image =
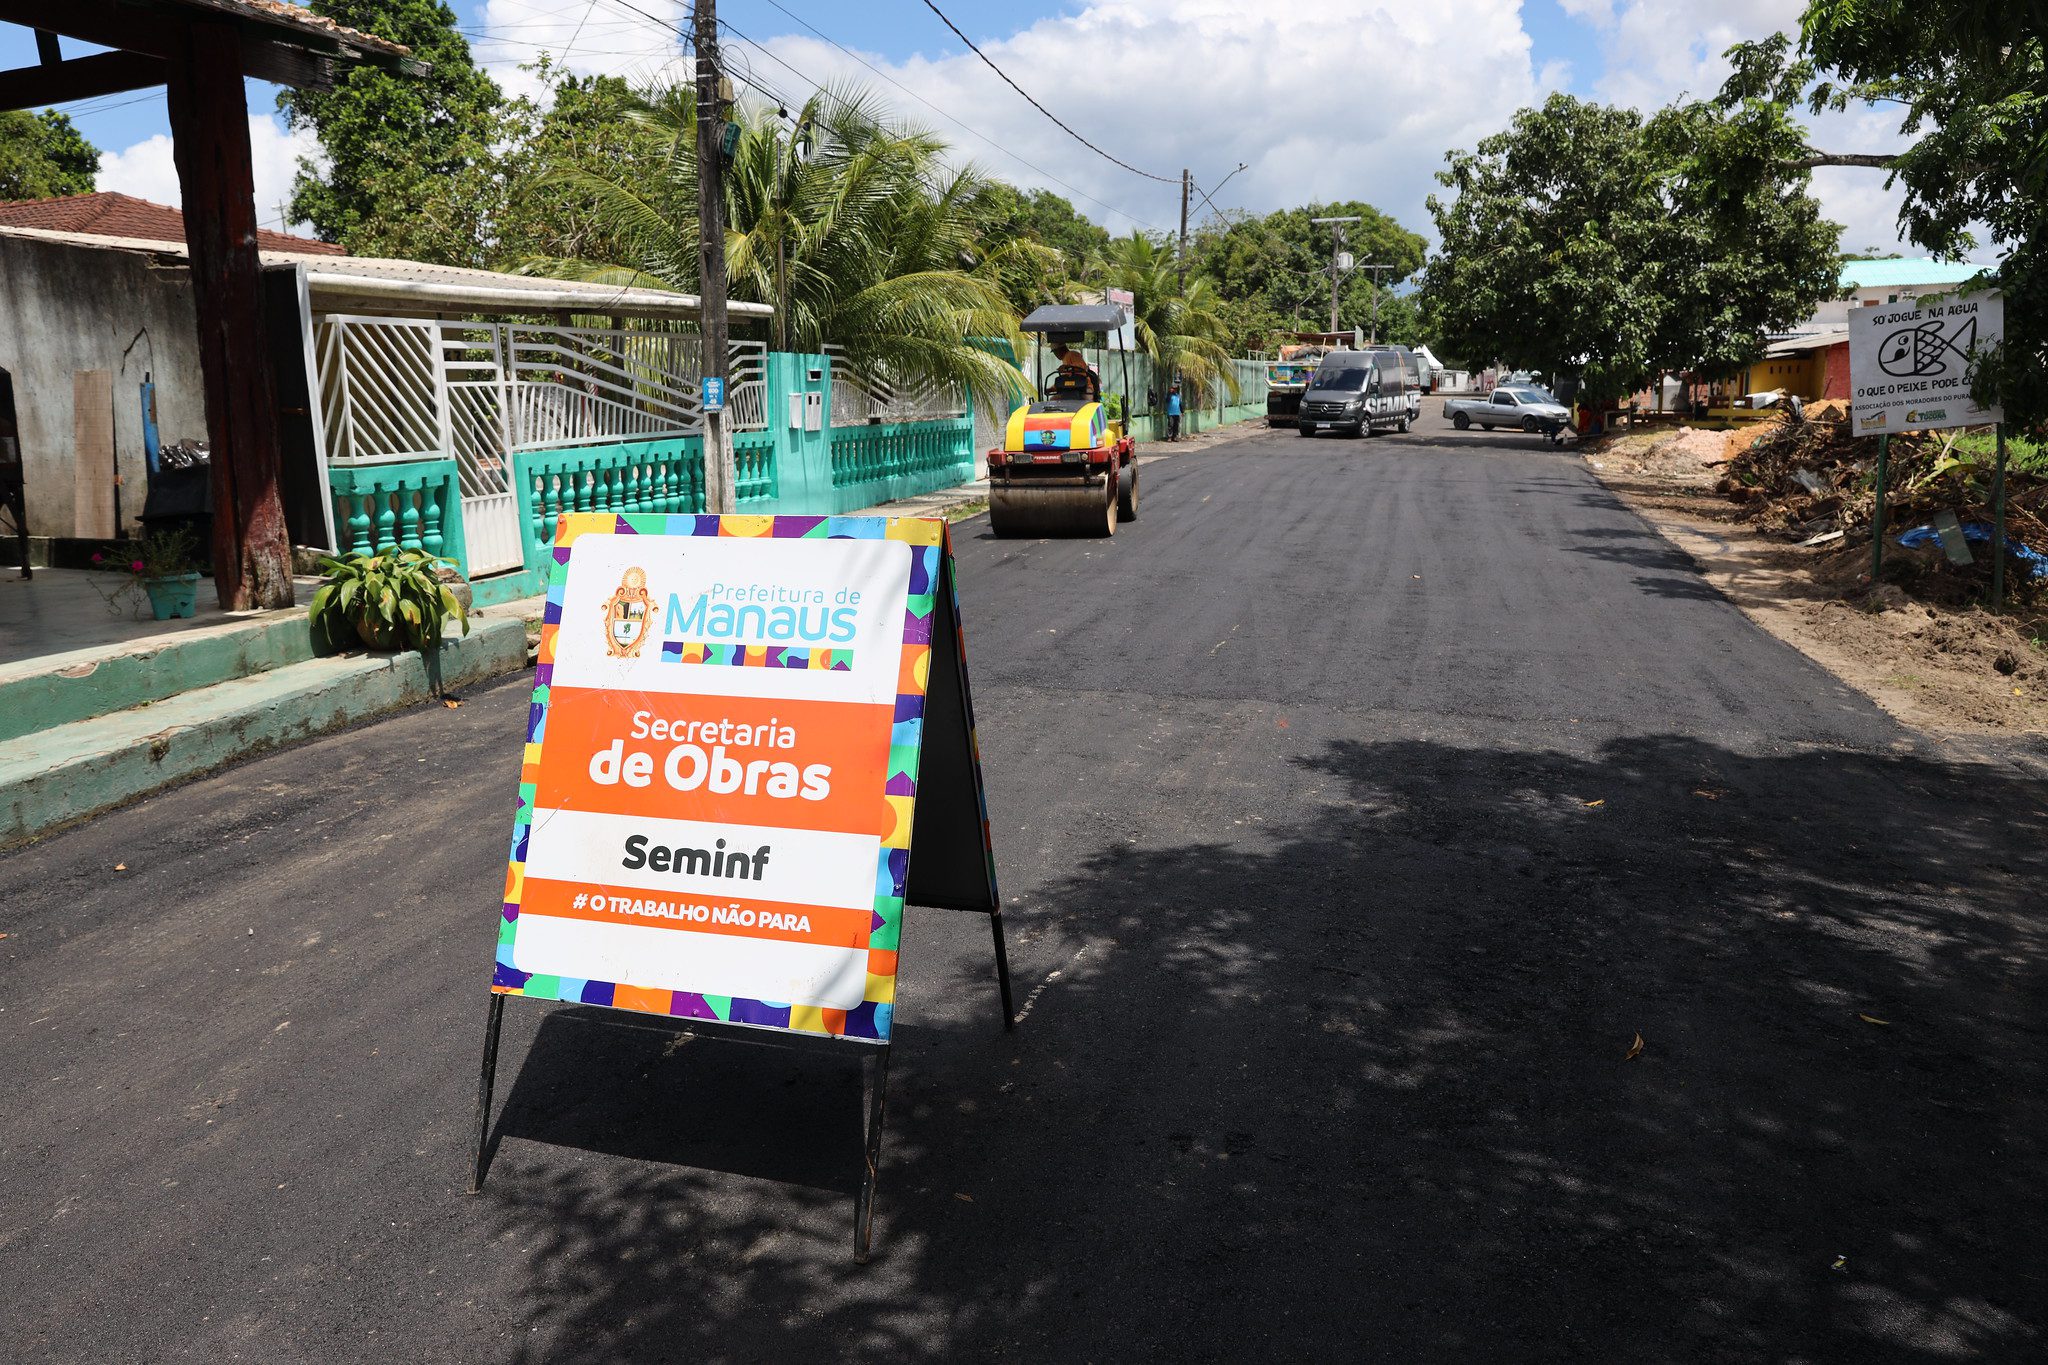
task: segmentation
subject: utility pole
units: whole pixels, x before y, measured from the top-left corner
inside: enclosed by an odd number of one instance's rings
[[[1180,223],[1179,230],[1178,273],[1180,290],[1185,294],[1186,286],[1188,246],[1188,217],[1190,196],[1191,174],[1190,169],[1184,168],[1181,184]]]
[[[696,153],[698,174],[700,319],[703,378],[716,379],[722,392],[728,371],[727,277],[722,196],[724,105],[722,97],[715,0],[695,0],[693,41],[695,53]],[[734,463],[730,436],[722,411],[704,411],[705,507],[710,514],[735,512]]]
[[[1357,268],[1371,271],[1373,275],[1373,285],[1370,344],[1377,344],[1377,321],[1380,293],[1378,279],[1381,272],[1390,271],[1396,266],[1386,263],[1371,263]]]
[[[1339,284],[1342,270],[1350,268],[1342,250],[1344,225],[1361,221],[1359,216],[1312,218],[1311,223],[1316,225],[1329,224],[1332,230],[1332,253],[1330,269],[1331,302],[1329,332],[1334,333],[1338,330],[1339,310]]]

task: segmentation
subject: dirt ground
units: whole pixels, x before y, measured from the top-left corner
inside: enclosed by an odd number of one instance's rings
[[[1871,590],[1868,532],[1809,547],[1768,538],[1744,522],[1738,506],[1714,490],[1727,461],[1755,437],[1753,430],[1717,431],[1682,429],[1679,433],[1631,434],[1586,447],[1585,458],[1604,483],[1693,560],[1708,581],[1767,631],[1791,644],[1913,728],[1933,734],[2022,740],[2031,751],[2048,752],[2048,611],[2023,609],[1997,616],[1975,605],[1920,600],[1890,582]],[[1887,558],[1931,560],[1939,551],[1910,551],[1888,545]]]

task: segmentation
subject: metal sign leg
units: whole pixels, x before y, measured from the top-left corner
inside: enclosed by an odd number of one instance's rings
[[[1013,1007],[1011,982],[1001,909],[997,908],[990,915],[1005,1031],[1013,1031],[1015,1024],[1015,1012]]]
[[[884,1045],[863,1067],[866,1086],[866,1123],[864,1165],[861,1184],[857,1197],[854,1239],[854,1258],[857,1263],[866,1263],[869,1257],[873,1211],[885,1112],[887,1075],[892,1046]]]
[[[488,1134],[498,1048],[505,1001],[505,995],[493,993],[490,1000],[485,1041],[480,1071],[474,1140],[472,1156],[472,1174],[467,1193],[479,1194],[485,1177]]]

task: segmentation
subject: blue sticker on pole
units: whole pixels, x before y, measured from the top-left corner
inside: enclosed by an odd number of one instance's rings
[[[721,412],[725,405],[725,380],[719,377],[705,377],[702,382],[702,405],[704,412]]]

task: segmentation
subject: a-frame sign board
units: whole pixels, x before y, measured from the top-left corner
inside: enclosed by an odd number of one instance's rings
[[[989,914],[1005,1027],[1012,1026],[1011,994],[947,525],[927,519],[569,514],[559,522],[497,947],[477,1109],[471,1192],[482,1188],[503,1000],[510,994],[660,1016],[668,1028],[753,1041],[858,1049],[868,1069],[866,1159],[856,1208],[855,1257],[868,1254],[905,902]]]

